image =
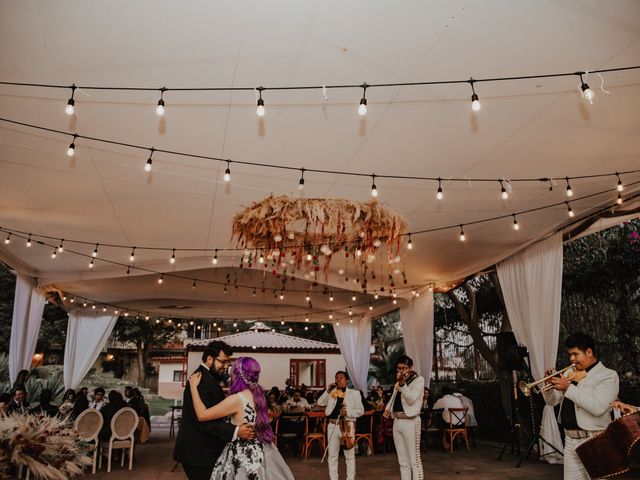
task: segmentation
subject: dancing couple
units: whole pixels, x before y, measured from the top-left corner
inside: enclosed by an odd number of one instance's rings
[[[205,350],[202,357],[203,362],[191,376],[185,388],[184,394],[182,422],[176,440],[174,459],[181,463],[189,480],[293,480],[294,476],[273,444],[274,435],[269,422],[264,392],[259,384],[260,364],[252,357],[240,357],[232,365],[230,385],[230,395],[225,398],[220,383],[229,363],[229,358],[232,354],[231,348],[223,342],[213,340]]]

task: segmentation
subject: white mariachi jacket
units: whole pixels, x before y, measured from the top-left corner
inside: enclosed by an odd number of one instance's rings
[[[346,419],[350,421],[355,421],[355,419],[363,415],[364,409],[361,399],[361,395],[359,390],[347,388],[345,394],[343,405],[346,405],[347,414]],[[331,393],[326,390],[324,392],[317,401],[317,404],[321,406],[325,406],[325,413],[327,417],[332,413],[335,407],[337,399],[331,395],[336,390],[334,389]]]
[[[393,416],[393,406],[397,395],[401,395],[401,401],[404,412],[408,417],[412,418],[418,416],[421,411],[423,401],[425,380],[422,376],[418,376],[409,383],[396,389],[395,389],[386,407],[386,408]]]
[[[602,363],[598,363],[587,373],[586,377],[576,385],[570,385],[566,392],[551,390],[543,393],[545,401],[548,405],[554,406],[563,401],[565,397],[573,401],[575,405],[576,418],[578,426],[583,430],[594,431],[605,429],[610,422],[610,403],[616,400],[619,388],[619,379],[616,372],[605,367]],[[558,418],[560,424],[562,419]]]

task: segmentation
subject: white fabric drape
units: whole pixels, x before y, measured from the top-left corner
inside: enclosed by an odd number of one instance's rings
[[[25,369],[30,369],[38,338],[45,301],[45,296],[37,289],[35,279],[17,273],[14,300],[13,314],[9,352],[9,373],[11,384],[15,381],[18,371]]]
[[[510,321],[517,341],[529,349],[532,374],[537,379],[542,378],[546,367],[554,367],[556,363],[560,318],[563,258],[563,246],[561,233],[555,235],[530,247],[498,264],[497,271]],[[545,406],[543,413],[541,432],[542,437],[562,451],[562,443],[557,422],[554,415],[553,407]],[[541,457],[550,463],[561,463],[563,459],[557,454]],[[541,453],[545,454],[551,450],[544,442],[540,442]]]
[[[409,301],[407,305],[400,308],[400,315],[401,325],[406,353],[414,362],[414,370],[425,378],[425,386],[429,387],[433,362],[433,350],[434,334],[433,330],[434,320],[434,298],[432,290],[421,293],[420,297],[414,298]]]
[[[69,316],[64,357],[64,380],[65,388],[71,388],[76,389],[97,358],[108,339],[116,323],[118,316],[112,315],[83,315],[77,312],[70,312]]]
[[[367,395],[367,381],[369,366],[369,362],[371,343],[371,319],[365,316],[364,318],[354,319],[352,323],[348,322],[333,326],[341,353],[346,365],[347,371],[355,388]]]

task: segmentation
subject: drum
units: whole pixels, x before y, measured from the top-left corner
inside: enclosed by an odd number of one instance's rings
[[[624,416],[610,423],[606,430],[600,434],[589,439],[576,448],[576,452],[580,458],[588,473],[592,479],[607,477],[624,473],[630,469],[630,460],[636,462],[640,461],[640,450],[638,443],[640,439],[640,411]]]

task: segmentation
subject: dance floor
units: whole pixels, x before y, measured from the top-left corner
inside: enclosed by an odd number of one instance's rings
[[[562,466],[546,464],[534,458],[526,462],[519,468],[515,468],[517,458],[506,453],[501,462],[496,460],[499,453],[498,445],[480,444],[469,452],[465,450],[456,450],[452,453],[431,450],[421,455],[426,479],[433,480],[457,478],[478,480],[499,478],[503,480],[514,479],[562,479]],[[114,462],[112,473],[106,474],[106,466],[96,475],[87,475],[91,479],[129,480],[133,478],[137,480],[187,479],[179,465],[173,473],[172,453],[174,442],[164,432],[151,438],[146,444],[137,447],[133,471],[129,472],[125,467],[120,467],[120,462]],[[377,478],[386,479],[400,479],[395,452],[386,455],[364,456],[356,456],[357,479],[365,479]],[[320,465],[320,455],[315,451],[313,456],[306,460],[300,460],[290,455],[285,457],[296,479],[312,480],[329,479],[326,463]],[[341,456],[340,479],[345,477],[343,460]]]

